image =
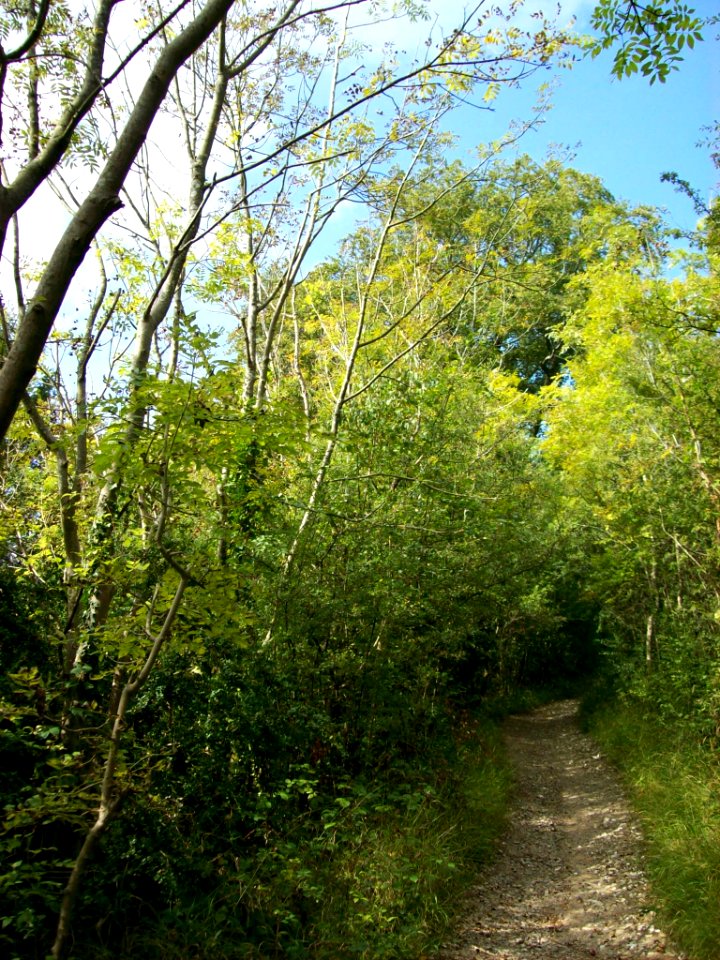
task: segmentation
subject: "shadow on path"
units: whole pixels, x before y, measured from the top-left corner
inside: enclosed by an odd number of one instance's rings
[[[640,863],[640,838],[615,775],[589,738],[577,728],[577,701],[559,701],[525,715],[508,718],[505,728],[506,745],[514,770],[516,791],[509,829],[496,860],[468,896],[467,914],[454,938],[439,955],[439,960],[469,960],[476,957],[503,960],[683,960],[667,946],[666,938],[655,924]]]

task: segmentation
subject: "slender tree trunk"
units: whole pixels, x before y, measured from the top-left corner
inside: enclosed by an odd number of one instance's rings
[[[11,183],[0,185],[0,253],[3,249],[8,226],[12,218],[47,178],[63,157],[79,124],[92,107],[102,87],[102,73],[110,16],[114,7],[120,0],[102,0],[98,7],[92,27],[92,45],[87,58],[87,67],[83,81],[76,94],[65,107],[57,123],[40,150],[39,136],[30,147],[30,158]],[[23,58],[30,52],[40,38],[50,6],[49,0],[43,0],[39,9],[36,23],[23,44],[13,51],[8,52],[2,51],[0,58],[0,80],[4,82],[8,64]],[[33,105],[30,104],[30,120],[33,125]],[[0,124],[3,112],[0,108]]]
[[[71,283],[90,246],[107,219],[122,206],[119,193],[178,69],[208,38],[232,5],[233,0],[209,0],[206,5],[192,22],[164,48],[147,80],[123,132],[95,184],[67,228],[51,257],[18,329],[17,335],[0,371],[0,440],[5,437],[27,387],[36,371],[41,354]]]
[[[649,574],[649,581],[652,603],[652,607],[646,618],[645,645],[645,658],[646,668],[648,672],[652,672],[655,668],[656,664],[657,644],[656,629],[656,620],[659,609],[659,596],[657,584],[657,560],[653,557]]]
[[[95,821],[88,831],[72,869],[63,894],[55,939],[51,953],[54,960],[60,960],[65,954],[71,931],[71,923],[85,869],[98,843],[111,821],[118,813],[125,793],[115,793],[115,781],[120,747],[127,711],[131,701],[145,683],[162,648],[169,636],[178,613],[187,584],[187,579],[181,578],[161,629],[155,638],[144,663],[134,680],[125,684],[120,694],[117,708],[113,721],[100,791],[99,803]]]

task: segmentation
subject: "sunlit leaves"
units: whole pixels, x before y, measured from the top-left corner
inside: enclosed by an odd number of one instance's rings
[[[718,502],[720,491],[720,449],[717,442],[718,383],[720,379],[720,360],[715,325],[706,312],[718,279],[706,274],[701,282],[708,297],[701,308],[695,297],[698,278],[692,269],[672,280],[657,275],[653,243],[636,245],[634,257],[620,231],[625,263],[596,265],[582,280],[589,294],[586,303],[565,324],[562,335],[572,349],[566,381],[543,392],[548,401],[543,456],[558,469],[570,508],[592,525],[597,546],[588,583],[595,595],[602,596],[609,630],[635,654],[664,674],[657,683],[671,682],[676,697],[686,697],[695,675],[691,654],[680,639],[688,632],[705,637],[714,606],[707,602],[717,570]],[[654,697],[654,681],[637,675],[635,693]],[[673,662],[654,664],[668,657],[671,645]]]
[[[644,77],[649,78],[651,84],[657,81],[664,83],[672,71],[677,70],[686,47],[691,50],[703,37],[703,30],[718,18],[703,18],[696,13],[695,9],[680,0],[655,0],[651,3],[641,4],[631,0],[601,0],[595,6],[591,20],[593,26],[599,33],[599,37],[593,40],[589,48],[593,58],[610,47],[617,47],[611,72],[618,78],[627,77],[639,72]]]

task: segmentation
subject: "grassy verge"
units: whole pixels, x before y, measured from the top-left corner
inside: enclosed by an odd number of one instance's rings
[[[504,827],[511,782],[496,720],[461,714],[449,742],[441,737],[422,764],[398,762],[372,778],[337,783],[332,792],[308,773],[290,782],[271,801],[276,807],[286,806],[289,814],[282,827],[269,832],[266,844],[249,855],[226,858],[222,864],[208,864],[208,886],[195,885],[192,896],[180,895],[166,912],[125,933],[113,951],[78,947],[77,958],[99,960],[141,956],[159,960],[396,960],[418,960],[433,953],[446,934],[467,886],[490,856]]]
[[[434,770],[434,775],[404,794],[400,791],[393,802],[379,805],[363,814],[346,837],[344,848],[333,861],[325,888],[335,893],[324,902],[317,928],[318,939],[309,955],[329,960],[344,957],[418,959],[438,946],[454,915],[461,894],[483,863],[491,857],[495,842],[504,829],[510,782],[496,725],[468,719],[464,732],[465,742],[453,764]]]
[[[659,915],[679,946],[695,960],[718,960],[720,956],[720,766],[715,752],[693,739],[693,735],[680,726],[672,727],[662,723],[637,705],[614,702],[608,705],[587,709],[584,713],[586,726],[620,771],[629,790],[631,800],[643,823],[649,880]]]

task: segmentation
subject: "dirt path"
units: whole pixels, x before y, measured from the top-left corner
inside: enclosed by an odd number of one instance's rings
[[[548,705],[528,715],[509,718],[505,735],[517,782],[516,800],[509,831],[497,860],[468,898],[468,914],[438,960],[471,960],[487,958],[503,960],[684,960],[666,944],[666,937],[656,928],[639,862],[639,836],[615,776],[592,743],[577,727],[575,700]]]

